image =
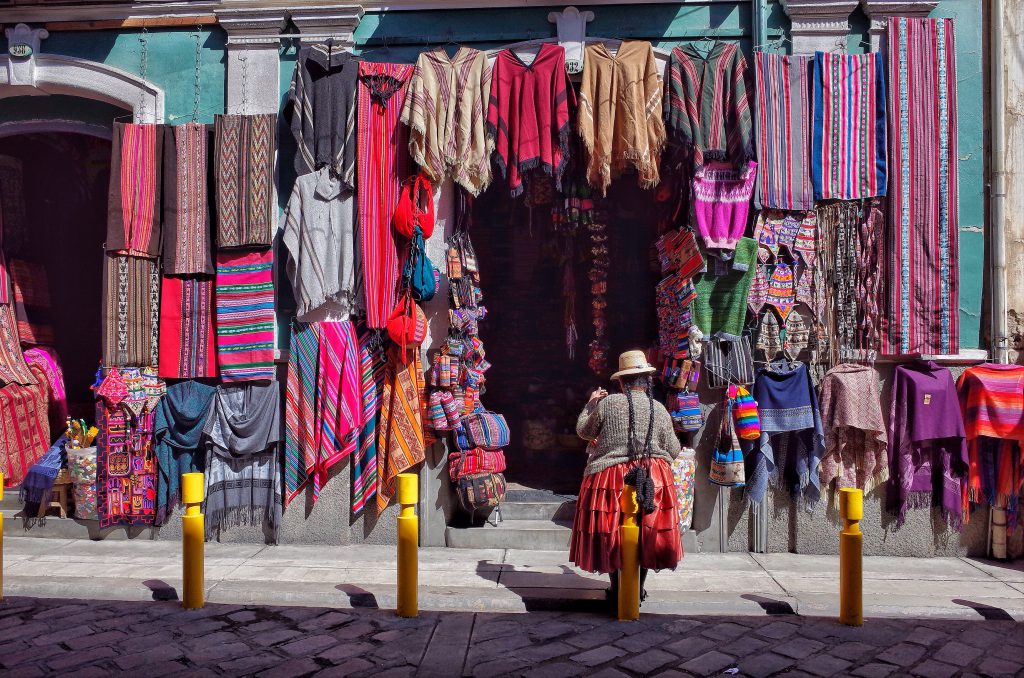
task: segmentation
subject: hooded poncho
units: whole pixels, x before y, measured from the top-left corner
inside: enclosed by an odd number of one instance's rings
[[[529,172],[537,170],[553,178],[557,189],[561,190],[561,178],[569,157],[570,116],[568,98],[571,92],[567,80],[564,48],[546,42],[528,65],[510,49],[500,51],[494,62],[487,119],[487,130],[495,145],[495,160],[502,175],[506,178],[512,197],[518,197],[525,190],[524,179]]]
[[[204,471],[204,456],[200,452],[202,433],[216,388],[196,381],[184,381],[168,386],[166,395],[162,398],[156,410],[154,428],[154,449],[158,469],[155,525],[162,525],[180,501],[181,473]]]
[[[852,364],[841,364],[828,371],[821,383],[821,412],[825,427],[825,453],[821,463],[821,482],[826,488],[833,479],[837,480],[836,488],[859,488],[868,493],[888,479],[889,473],[886,456],[887,438],[876,373],[870,366]]]
[[[430,179],[438,182],[448,177],[473,195],[477,195],[488,186],[491,180],[491,155],[493,143],[486,130],[487,103],[491,88],[491,69],[485,52],[461,46],[452,58],[441,48],[421,53],[417,61],[401,115],[401,121],[410,127],[409,149],[412,157]]]
[[[931,361],[918,361],[895,368],[890,419],[889,456],[891,475],[897,480],[892,498],[897,515],[896,528],[903,526],[908,508],[922,508],[938,504],[948,522],[958,529],[962,524],[961,479],[966,475],[968,466],[967,446],[963,421],[952,376],[948,370]]]
[[[752,394],[758,405],[761,429],[760,439],[756,442],[747,465],[753,469],[746,487],[748,499],[753,503],[760,503],[764,498],[769,481],[776,485],[782,480],[810,513],[820,498],[819,465],[825,449],[823,428],[817,397],[806,365],[800,363],[794,368],[782,368],[778,371],[759,369]]]
[[[220,529],[241,524],[255,525],[262,524],[268,539],[276,543],[282,512],[281,477],[278,453],[282,437],[280,417],[280,387],[276,381],[217,387],[202,434],[206,449],[206,499],[204,503],[207,538],[212,538]]]
[[[282,239],[288,251],[287,271],[297,303],[297,318],[302,321],[346,320],[354,310],[356,293],[354,208],[354,193],[341,181],[325,168],[313,173],[298,177],[285,211],[285,225]]]
[[[958,379],[958,390],[968,444],[969,466],[967,497],[970,501],[1008,509],[1007,526],[1012,529],[1017,523],[1018,496],[1024,486],[1019,446],[1024,439],[1024,367],[1017,365],[988,364],[969,368]]]
[[[716,42],[706,56],[689,44],[678,46],[672,50],[668,68],[665,111],[668,139],[679,161],[690,160],[688,169],[701,166],[708,159],[726,160],[737,166],[754,157],[751,116],[747,93],[746,62],[736,43]]]
[[[587,46],[580,92],[577,127],[588,155],[587,176],[589,183],[604,195],[613,178],[632,164],[637,170],[639,184],[648,189],[659,183],[660,156],[666,137],[662,114],[663,87],[651,44],[645,41],[623,41],[614,57],[602,42]]]
[[[295,171],[299,177],[325,167],[336,177],[340,178],[347,190],[354,190],[356,178],[356,91],[359,61],[350,53],[327,44],[315,44],[300,50],[284,109],[284,115],[298,146],[295,158]]]

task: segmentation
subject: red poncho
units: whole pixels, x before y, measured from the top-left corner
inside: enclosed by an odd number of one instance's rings
[[[497,56],[494,63],[487,120],[488,133],[494,141],[498,168],[508,181],[511,194],[515,198],[524,192],[524,176],[534,169],[554,178],[556,188],[561,189],[561,177],[568,160],[568,146],[570,130],[569,98],[573,93],[567,82],[564,48],[545,42],[529,66],[510,50],[503,50]]]

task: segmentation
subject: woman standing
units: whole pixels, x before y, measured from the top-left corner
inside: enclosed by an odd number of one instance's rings
[[[682,451],[669,414],[663,405],[652,398],[651,376],[656,370],[647,361],[642,351],[628,351],[619,356],[619,371],[611,376],[619,382],[621,393],[610,395],[602,388],[595,389],[577,422],[577,435],[589,441],[588,460],[578,499],[570,547],[570,559],[578,566],[590,572],[608,573],[611,579],[610,600],[616,600],[621,557],[619,535],[621,521],[619,498],[625,483],[636,484],[642,518],[640,535],[641,601],[647,596],[642,587],[649,569],[674,569],[683,555],[671,462]]]

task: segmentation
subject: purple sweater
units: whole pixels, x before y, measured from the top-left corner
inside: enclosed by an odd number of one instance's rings
[[[890,421],[889,456],[897,516],[896,527],[902,526],[908,508],[924,508],[938,503],[950,524],[959,529],[962,524],[961,480],[966,476],[968,465],[966,436],[954,381],[949,370],[931,361],[918,361],[895,368]],[[940,496],[941,502],[933,501]]]

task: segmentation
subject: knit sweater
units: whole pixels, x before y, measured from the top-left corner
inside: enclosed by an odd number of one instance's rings
[[[577,423],[577,432],[580,437],[591,442],[588,446],[588,461],[584,472],[585,476],[595,474],[613,466],[630,461],[628,440],[629,434],[629,405],[625,394],[612,394],[597,403],[589,402],[579,416]],[[680,453],[681,445],[675,433],[670,415],[663,405],[655,400],[653,404],[654,424],[651,439],[651,456],[671,463]],[[642,451],[651,413],[647,398],[642,392],[634,395],[635,429],[635,450]]]

